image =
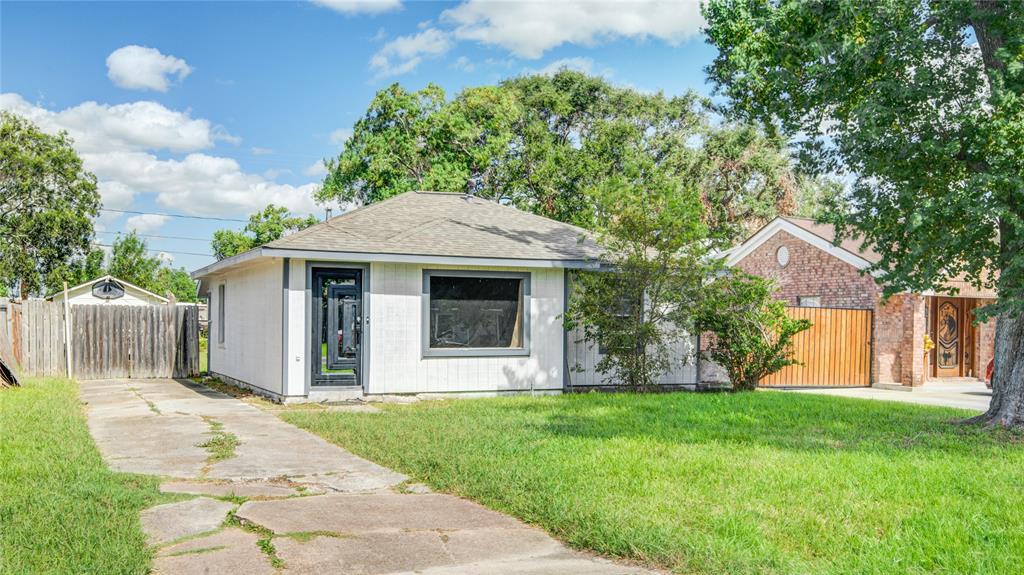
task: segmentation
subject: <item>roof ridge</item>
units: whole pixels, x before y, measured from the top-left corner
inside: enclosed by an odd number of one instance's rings
[[[333,229],[337,229],[333,224],[339,220],[348,218],[357,213],[364,214],[374,208],[416,192],[411,191],[392,196],[380,201],[365,205],[359,206],[336,216],[313,225],[293,233],[281,237],[257,247],[269,246],[286,238],[291,239],[300,238],[313,232],[314,229],[325,225]],[[349,231],[340,230],[354,237],[359,237]]]

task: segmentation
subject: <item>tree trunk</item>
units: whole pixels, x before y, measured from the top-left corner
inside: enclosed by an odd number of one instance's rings
[[[983,423],[987,425],[1008,427],[1013,426],[1024,427],[1024,312],[1001,315],[997,321],[996,331],[994,372],[992,379],[993,395],[988,412],[968,421]]]

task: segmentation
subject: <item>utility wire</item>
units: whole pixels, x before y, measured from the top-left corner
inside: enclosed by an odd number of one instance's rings
[[[216,257],[212,254],[192,252],[180,251],[165,249],[153,249],[147,248],[146,251],[158,253],[164,252],[165,253],[172,253],[182,255],[188,255],[210,257]],[[107,244],[98,243],[94,243],[93,245],[99,247],[113,248],[114,246]]]
[[[248,223],[248,220],[228,218],[190,215],[165,213],[124,210],[105,208],[101,208],[102,211],[127,214],[150,215],[156,215],[170,217],[194,219],[207,220],[222,221]]]
[[[210,242],[210,238],[197,238],[191,237],[171,236],[144,234],[135,233],[139,237],[161,239],[183,240],[192,241]],[[120,234],[129,235],[131,232],[113,231],[98,231],[97,233],[120,235]]]

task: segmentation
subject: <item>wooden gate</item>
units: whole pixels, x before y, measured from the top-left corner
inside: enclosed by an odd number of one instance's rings
[[[77,305],[66,307],[59,301],[28,300],[23,302],[7,302],[2,310],[7,329],[0,329],[0,351],[11,357],[23,375],[44,376],[68,376],[68,352],[70,351],[71,377],[79,379],[190,377],[199,373],[199,328],[198,307],[193,305],[155,305],[133,306],[109,305]],[[69,308],[71,322],[67,325],[65,313]]]
[[[761,380],[760,385],[768,387],[849,387],[870,385],[871,340],[872,328],[872,311],[859,309],[791,307],[786,310],[792,318],[810,320],[813,324],[811,328],[795,336],[792,346],[795,357],[801,364],[787,367]]]

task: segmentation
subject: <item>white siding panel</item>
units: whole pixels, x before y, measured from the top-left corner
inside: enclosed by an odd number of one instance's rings
[[[285,395],[292,396],[305,396],[305,387],[308,365],[307,361],[309,353],[307,348],[306,301],[305,296],[306,267],[305,260],[297,259],[290,259],[288,302],[288,324],[287,333],[288,338],[287,353],[285,359],[287,363],[287,382]]]
[[[253,264],[212,280],[210,318],[219,318],[218,285],[225,284],[225,337],[223,345],[218,343],[216,333],[220,326],[212,325],[214,335],[211,339],[210,364],[211,371],[278,394],[282,394],[282,325],[282,259],[274,259]]]
[[[422,357],[422,301],[421,290],[424,269],[499,269],[462,266],[428,266],[413,264],[373,263],[371,268],[370,339],[371,348],[369,393],[473,392],[527,390],[560,390],[562,386],[563,360],[563,333],[560,316],[563,310],[563,271],[558,269],[499,268],[505,271],[531,271],[530,355],[518,357]]]

